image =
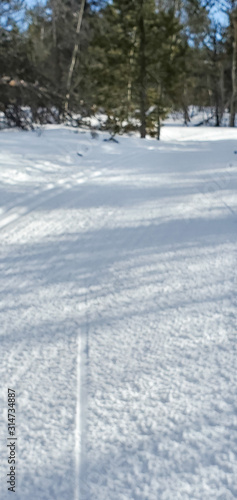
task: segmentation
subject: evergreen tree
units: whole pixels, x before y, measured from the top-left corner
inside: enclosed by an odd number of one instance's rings
[[[142,138],[148,133],[159,138],[162,120],[172,110],[182,110],[186,125],[189,120],[189,105],[212,107],[217,127],[219,126],[226,106],[230,108],[230,126],[235,124],[237,98],[237,0],[144,0],[47,0],[46,4],[40,3],[31,8],[26,8],[23,0],[3,0],[0,4],[1,27],[0,32],[0,63],[1,67],[0,86],[1,93],[0,106],[10,120],[20,125],[24,125],[24,107],[29,110],[28,114],[35,121],[45,122],[53,120],[59,121],[74,113],[82,117],[89,117],[98,110],[108,117],[106,126],[113,132],[139,130]],[[212,19],[212,8],[222,8],[230,24],[225,30]]]

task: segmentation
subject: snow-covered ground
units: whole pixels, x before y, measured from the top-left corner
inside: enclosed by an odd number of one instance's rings
[[[89,134],[62,127],[48,127],[43,133],[2,131],[0,137],[0,300],[0,369],[2,418],[0,424],[0,442],[1,500],[12,498],[6,480],[9,471],[7,445],[7,388],[16,389],[16,500],[199,500],[231,500],[237,498],[237,401],[236,326],[237,154],[237,133],[235,129],[167,127],[162,128],[162,142],[120,136],[119,144],[103,141],[103,134],[92,140]]]

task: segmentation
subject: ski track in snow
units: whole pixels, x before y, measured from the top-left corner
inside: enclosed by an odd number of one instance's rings
[[[70,500],[231,500],[237,497],[237,454],[236,296],[237,162],[233,153],[236,148],[236,130],[201,128],[163,127],[163,142],[133,138],[119,138],[119,144],[103,142],[103,134],[93,141],[88,134],[76,134],[71,129],[48,127],[43,134],[3,132],[0,137],[0,234],[1,406],[4,412],[0,427],[2,499],[9,498],[6,482],[7,464],[7,387],[15,388],[17,396],[17,473],[16,500]]]

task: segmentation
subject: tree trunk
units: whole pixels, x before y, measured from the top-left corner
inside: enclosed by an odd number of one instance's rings
[[[57,12],[57,8],[56,6],[57,4],[55,0],[53,0],[52,5],[52,24],[53,42],[53,46],[55,50],[57,47],[57,37],[56,26]]]
[[[158,84],[157,91],[157,140],[160,140],[161,130],[161,111],[162,93],[162,88],[160,84]]]
[[[218,127],[220,126],[220,92],[219,63],[218,65],[219,58],[218,43],[218,39],[217,28],[215,27],[213,31],[212,37],[213,43],[213,52],[211,60],[212,61],[215,72],[213,76],[213,82],[212,84],[214,101],[215,117],[215,126]]]
[[[66,88],[66,96],[64,110],[66,114],[68,112],[69,102],[71,90],[71,86],[73,73],[79,48],[79,38],[81,27],[84,10],[85,6],[85,1],[87,0],[81,0],[81,5],[78,14],[78,19],[77,23],[75,41],[72,56],[68,74]]]
[[[220,109],[220,98],[219,87],[219,83],[218,74],[216,78],[215,76],[214,86],[215,85],[214,97],[215,109],[215,126],[218,127],[220,126],[220,114],[221,116]]]
[[[159,105],[157,108],[157,140],[160,140],[161,125],[160,120],[160,114]]]
[[[221,123],[222,121],[225,109],[225,93],[224,76],[224,64],[225,63],[221,62],[220,77],[220,87],[221,105],[220,113]]]
[[[132,46],[130,50],[129,57],[128,79],[127,92],[127,119],[129,120],[130,111],[132,98],[132,72],[134,61],[135,44],[136,38],[136,26],[133,30],[132,37]]]
[[[53,0],[52,3],[52,28],[53,48],[52,52],[53,56],[54,74],[54,79],[56,87],[57,87],[58,91],[60,90],[61,77],[62,77],[60,69],[60,62],[58,46],[57,33],[57,21],[59,13],[58,12],[58,5],[57,0]]]
[[[215,126],[218,127],[220,126],[220,118],[219,107],[218,98],[217,98],[215,106]]]
[[[234,11],[232,15],[233,31],[233,45],[232,66],[232,91],[230,107],[230,119],[229,126],[234,128],[235,124],[236,105],[237,89],[237,77],[236,73],[237,67],[237,11]]]
[[[189,115],[188,108],[185,103],[183,107],[184,121],[184,125],[187,126],[190,121]]]
[[[146,138],[146,64],[145,49],[146,41],[145,36],[144,13],[144,0],[140,0],[140,13],[139,24],[140,46],[140,103],[140,115],[141,123],[140,130],[141,138]]]

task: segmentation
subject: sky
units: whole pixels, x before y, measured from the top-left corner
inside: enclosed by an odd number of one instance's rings
[[[46,0],[26,0],[26,4],[30,7],[31,7],[38,3],[43,4],[47,3],[46,2]]]

